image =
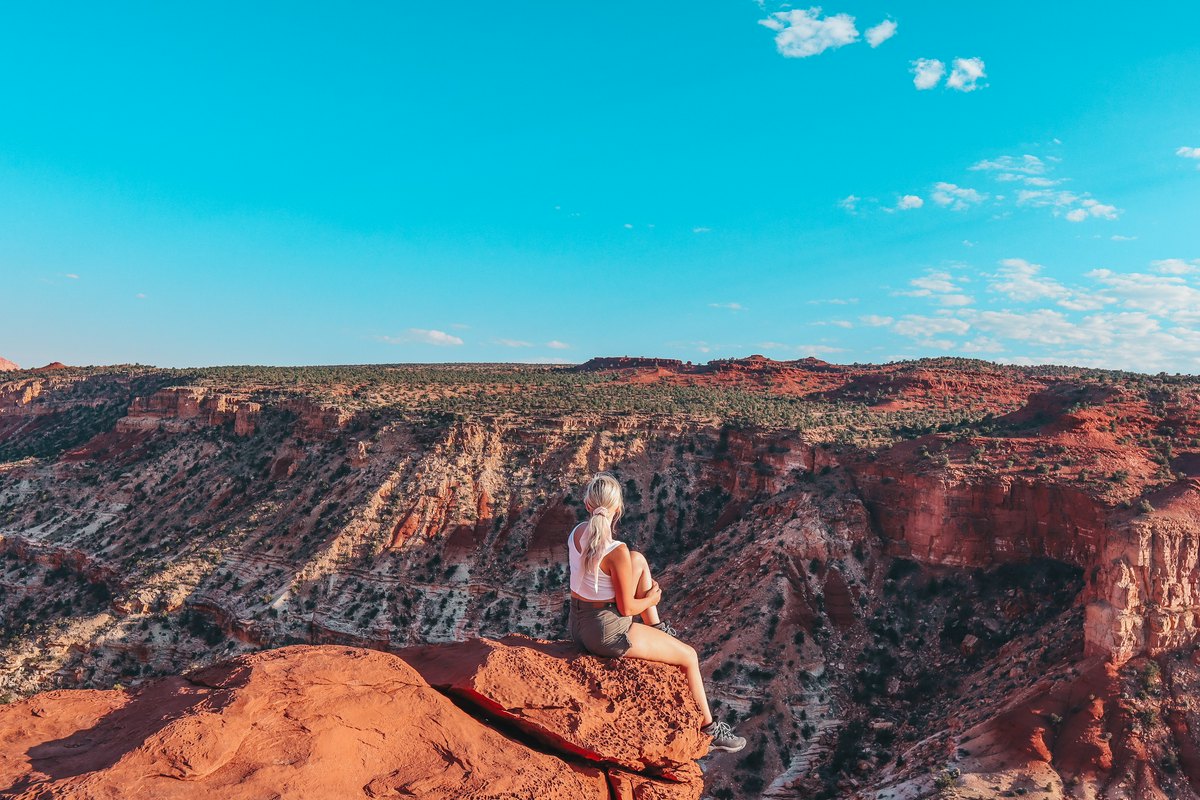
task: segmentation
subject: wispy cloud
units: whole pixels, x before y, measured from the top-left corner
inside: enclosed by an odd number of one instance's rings
[[[838,206],[844,210],[851,214],[857,213],[857,205],[862,199],[854,194],[850,194],[838,201]]]
[[[1184,158],[1200,160],[1200,147],[1195,147],[1181,146],[1176,151],[1176,155]],[[1200,169],[1200,163],[1197,163],[1197,169]]]
[[[878,327],[890,325],[895,319],[891,316],[885,316],[872,314],[860,316],[859,319],[865,325],[873,327]]]
[[[567,343],[557,340],[552,340],[548,342],[547,341],[546,346],[552,349],[562,350],[569,349],[572,346]]]
[[[390,344],[399,344],[420,343],[438,346],[458,346],[464,344],[464,340],[458,337],[436,329],[426,329],[410,328],[401,336],[377,336],[376,340]]]
[[[494,343],[506,347],[518,348],[531,347],[532,343],[527,341],[503,338],[494,340]]]
[[[895,35],[898,27],[896,22],[889,19],[882,22],[870,28],[865,31],[865,38],[870,47],[875,48]]]
[[[982,355],[1023,363],[1062,363],[1150,372],[1159,371],[1200,372],[1200,259],[1164,259],[1150,263],[1150,272],[1093,269],[1071,283],[1047,274],[1043,266],[1018,258],[1008,258],[994,274],[982,274],[988,289],[979,306],[945,307],[940,299],[960,283],[948,273],[931,271],[909,282],[913,289],[900,294],[925,298],[942,306],[927,313],[859,317],[864,325],[886,329],[930,351]]]
[[[1001,261],[1001,268],[993,277],[989,289],[1017,302],[1032,302],[1042,300],[1049,300],[1064,308],[1079,311],[1100,309],[1114,300],[1091,293],[1070,289],[1056,280],[1042,275],[1043,266],[1018,258],[1009,258]]]
[[[74,273],[67,273],[63,276],[72,280],[78,280],[80,276]]]
[[[775,43],[779,54],[791,58],[804,58],[817,55],[829,49],[836,49],[857,41],[859,36],[854,17],[843,13],[823,18],[821,7],[806,9],[791,9],[772,13],[766,18],[758,23],[775,32]]]
[[[965,210],[973,205],[978,205],[987,199],[988,195],[971,188],[963,187],[947,182],[939,182],[934,185],[934,190],[930,198],[938,205],[956,211]]]
[[[746,309],[741,304],[736,302],[718,303],[714,303],[707,304],[712,308],[724,309],[734,311],[743,311]]]
[[[936,270],[928,270],[925,275],[908,281],[911,289],[892,292],[897,296],[920,297],[935,299],[942,306],[965,306],[974,302],[974,298],[965,292],[965,288],[961,284],[966,282],[966,278],[953,276],[948,272]]]
[[[1188,261],[1177,258],[1169,258],[1151,262],[1151,267],[1152,271],[1162,274],[1173,275],[1183,275],[1195,273],[1200,269],[1200,259]]]
[[[699,226],[693,228],[692,231],[695,234],[702,234],[711,232],[711,228],[707,227]]]
[[[792,344],[770,341],[756,343],[755,347],[768,351],[787,351],[799,354],[815,356],[826,355],[833,355],[838,353],[845,352],[845,348],[827,344]]]
[[[1019,156],[1004,155],[994,159],[980,161],[970,167],[971,171],[985,172],[1000,183],[1016,183],[1025,187],[1016,189],[1014,202],[1019,206],[1050,209],[1054,215],[1075,223],[1091,219],[1116,220],[1122,212],[1117,206],[1096,200],[1087,192],[1053,188],[1068,180],[1051,174],[1058,165],[1058,159],[1043,159],[1029,153]]]

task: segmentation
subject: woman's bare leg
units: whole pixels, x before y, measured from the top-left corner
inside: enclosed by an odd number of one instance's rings
[[[633,646],[624,655],[684,667],[692,693],[703,718],[703,725],[709,725],[713,720],[709,707],[699,667],[697,653],[692,647],[667,634],[652,627],[634,623],[627,634]]]
[[[652,587],[652,577],[648,563],[643,554],[638,551],[631,551],[632,571],[634,576],[635,590],[635,598],[644,598]],[[647,625],[657,625],[660,621],[660,617],[656,606],[652,606],[640,615],[641,621]]]

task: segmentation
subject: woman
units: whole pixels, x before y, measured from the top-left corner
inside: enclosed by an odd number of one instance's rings
[[[657,606],[661,598],[661,588],[652,578],[645,556],[613,538],[613,528],[624,509],[620,483],[610,473],[598,473],[588,484],[583,502],[591,518],[572,529],[568,541],[571,595],[569,621],[572,638],[591,653],[604,657],[634,657],[685,667],[690,688],[703,717],[702,731],[713,738],[710,749],[737,752],[745,746],[746,740],[735,735],[727,722],[714,722],[709,708],[695,649],[677,639],[674,629],[660,619]],[[633,616],[640,616],[641,624],[634,622]]]

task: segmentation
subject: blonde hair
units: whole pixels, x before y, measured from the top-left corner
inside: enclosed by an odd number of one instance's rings
[[[583,536],[583,545],[581,549],[583,570],[585,575],[592,574],[594,587],[598,588],[599,568],[600,562],[613,540],[613,531],[617,521],[623,513],[623,501],[621,484],[610,472],[599,472],[589,481],[584,494],[584,505],[591,515]]]

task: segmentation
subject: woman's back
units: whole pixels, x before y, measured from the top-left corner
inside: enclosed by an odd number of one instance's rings
[[[615,599],[615,591],[611,579],[602,569],[598,569],[596,575],[589,573],[585,574],[582,555],[576,544],[576,532],[587,523],[580,523],[569,533],[567,545],[569,554],[570,578],[570,588],[573,593],[587,600],[602,601]],[[623,542],[614,540],[601,555],[601,559]]]

